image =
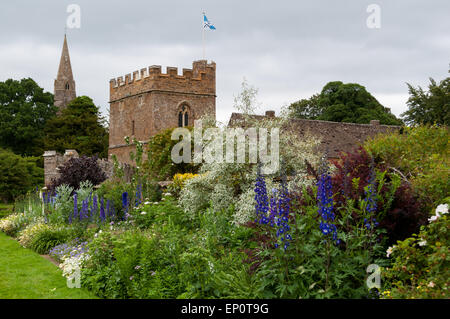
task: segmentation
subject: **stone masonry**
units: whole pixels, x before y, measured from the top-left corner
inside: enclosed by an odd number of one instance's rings
[[[43,156],[44,158],[44,174],[45,178],[44,182],[47,187],[53,182],[51,181],[58,179],[60,175],[59,172],[59,167],[68,161],[73,158],[79,158],[79,153],[75,150],[66,150],[63,156],[55,151],[46,151]],[[113,175],[114,165],[112,162],[102,159],[98,159],[97,163],[109,179]],[[124,175],[130,175],[130,176],[125,176],[125,180],[129,181],[131,178],[131,172]],[[127,165],[123,165],[125,172],[131,171]]]
[[[280,134],[285,130],[293,132],[300,138],[308,134],[318,138],[322,141],[317,150],[323,154],[326,150],[330,159],[334,159],[338,158],[340,152],[351,152],[368,139],[374,137],[378,134],[392,132],[400,129],[400,126],[380,125],[379,120],[373,120],[368,124],[362,124],[301,119],[291,119],[286,123],[286,127],[282,127]],[[228,126],[233,127],[246,127],[245,118],[242,113],[232,113]],[[252,115],[253,119],[260,120],[268,117],[275,118],[275,111],[266,111],[266,115]]]
[[[215,77],[217,65],[213,62],[209,63],[205,60],[193,61],[193,69],[182,69],[182,75],[178,75],[178,69],[174,67],[167,67],[167,73],[161,73],[161,66],[151,66],[110,81],[110,115],[109,138],[109,156],[116,155],[119,162],[133,164],[128,155],[135,147],[126,145],[124,140],[126,136],[130,137],[130,142],[135,138],[140,141],[148,141],[150,137],[166,129],[182,126],[193,126],[194,121],[204,115],[215,117],[216,113],[216,84]]]
[[[66,35],[64,39],[63,47],[58,70],[57,77],[54,83],[54,105],[59,108],[58,113],[68,105],[72,100],[76,98],[75,80],[73,76],[70,58]]]

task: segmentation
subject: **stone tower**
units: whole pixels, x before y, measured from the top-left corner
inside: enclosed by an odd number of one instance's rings
[[[205,60],[193,61],[193,69],[183,69],[180,76],[176,67],[167,67],[167,73],[162,73],[161,66],[157,65],[142,69],[110,81],[110,110],[109,143],[109,156],[116,155],[119,162],[133,164],[130,160],[129,153],[135,147],[125,145],[124,137],[128,136],[132,142],[133,137],[140,141],[148,141],[150,137],[166,129],[194,125],[194,121],[205,115],[215,118],[216,114],[216,66],[214,62],[209,63]]]
[[[72,71],[67,41],[66,35],[64,35],[64,42],[58,72],[57,77],[54,83],[54,105],[60,108],[60,110],[66,107],[72,100],[76,98],[75,83],[73,76]]]

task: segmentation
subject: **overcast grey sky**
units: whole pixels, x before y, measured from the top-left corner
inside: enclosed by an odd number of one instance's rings
[[[206,33],[206,56],[217,63],[217,120],[227,122],[233,110],[234,95],[238,95],[243,77],[259,90],[258,98],[261,103],[261,113],[268,109],[279,111],[282,106],[319,92],[327,82],[337,80],[362,84],[382,103],[397,115],[406,110],[407,90],[406,82],[425,87],[430,76],[439,81],[448,76],[450,57],[450,0],[392,0],[386,1],[346,0],[282,1],[194,0],[106,1],[16,0],[0,2],[0,81],[30,77],[46,90],[52,92],[61,52],[65,25],[68,15],[66,9],[69,4],[78,4],[81,9],[81,28],[67,30],[70,54],[78,95],[90,95],[105,115],[109,96],[109,80],[151,65],[175,66],[180,69],[191,67],[192,61],[202,59],[201,22],[203,9],[217,29]],[[369,4],[378,4],[381,9],[381,29],[369,29],[365,23],[369,15],[366,11]]]

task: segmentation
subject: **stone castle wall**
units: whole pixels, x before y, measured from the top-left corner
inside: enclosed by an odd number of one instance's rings
[[[131,141],[135,138],[140,141],[148,141],[150,137],[166,129],[179,126],[179,114],[183,105],[187,110],[189,127],[197,119],[204,115],[215,116],[216,112],[215,100],[216,96],[216,85],[215,80],[216,66],[214,62],[209,63],[205,60],[193,61],[193,69],[182,69],[182,75],[178,75],[178,69],[174,67],[167,67],[167,73],[161,73],[161,66],[151,66],[147,69],[142,69],[110,81],[110,111],[109,144],[109,156],[116,155],[119,162],[131,164],[129,153],[134,147],[127,146],[124,141],[124,137],[129,136]]]
[[[49,186],[52,182],[60,177],[59,167],[68,161],[73,158],[79,158],[78,152],[75,150],[66,150],[64,155],[59,154],[55,151],[46,151],[43,156],[44,158],[44,178],[45,186]],[[105,159],[98,159],[97,162],[100,168],[101,168],[108,178],[112,177],[114,173],[114,163]],[[133,174],[133,167],[126,164],[122,164],[122,168],[124,169],[124,178],[123,178],[125,182],[130,182]]]
[[[361,145],[367,140],[376,136],[376,135],[395,131],[400,129],[400,126],[380,125],[379,120],[373,120],[368,124],[362,124],[301,119],[290,119],[281,130],[280,135],[284,131],[294,132],[300,139],[306,135],[311,135],[321,140],[318,151],[322,153],[327,152],[329,158],[338,158],[340,152],[351,152]],[[235,127],[246,127],[245,116],[239,113],[232,113],[228,126]],[[267,111],[265,115],[252,115],[253,119],[262,120],[268,117],[275,118],[275,111]]]

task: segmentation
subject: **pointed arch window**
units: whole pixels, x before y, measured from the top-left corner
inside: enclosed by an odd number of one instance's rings
[[[180,127],[184,127],[189,125],[189,110],[187,106],[183,104],[178,114],[178,126]]]
[[[69,83],[66,83],[65,85],[65,89],[68,90],[70,89],[70,87]]]

